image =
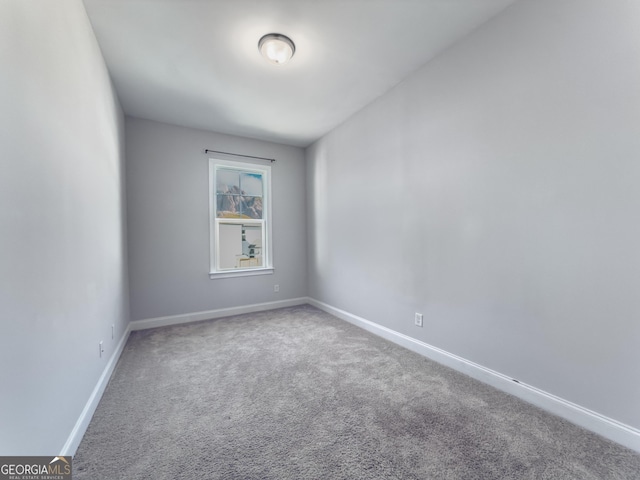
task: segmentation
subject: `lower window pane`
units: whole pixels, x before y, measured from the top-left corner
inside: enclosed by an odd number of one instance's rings
[[[219,266],[220,270],[235,269],[254,268],[263,266],[263,227],[259,224],[235,224],[219,223]]]

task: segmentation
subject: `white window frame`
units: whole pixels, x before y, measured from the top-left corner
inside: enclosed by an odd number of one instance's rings
[[[211,279],[247,276],[271,274],[274,272],[272,261],[271,195],[271,166],[249,163],[210,158],[209,163],[209,213],[210,235],[210,270],[209,275]],[[261,173],[263,181],[263,218],[259,220],[245,219],[217,218],[217,186],[216,175],[219,167],[252,173]],[[256,267],[242,267],[231,269],[220,269],[220,264],[218,247],[219,229],[220,224],[252,224],[262,224],[263,238],[262,253],[262,266]]]

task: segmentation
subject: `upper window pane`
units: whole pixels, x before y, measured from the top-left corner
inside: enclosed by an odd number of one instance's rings
[[[257,196],[262,197],[263,193],[263,187],[262,174],[258,173],[254,173],[242,172],[240,175],[240,187],[243,194],[247,196]]]
[[[249,197],[243,196],[240,203],[241,207],[241,218],[262,219],[263,217],[263,210],[262,197]]]
[[[236,170],[226,169],[221,168],[217,170],[216,188],[218,194],[241,194],[240,185],[240,172]]]
[[[241,212],[242,208],[241,205],[240,196],[234,195],[227,195],[217,194],[217,207],[216,216],[219,218],[242,218]]]

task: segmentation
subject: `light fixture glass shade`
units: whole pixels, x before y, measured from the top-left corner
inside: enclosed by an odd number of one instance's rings
[[[261,53],[268,62],[278,65],[281,65],[289,61],[295,53],[295,45],[289,38],[283,35],[271,33],[264,36],[260,39],[258,46]]]

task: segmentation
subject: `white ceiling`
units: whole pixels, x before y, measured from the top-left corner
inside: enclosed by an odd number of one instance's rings
[[[129,0],[83,0],[126,114],[162,122],[306,147],[405,78],[439,53],[517,0]],[[286,34],[296,43],[296,52],[291,62],[283,66],[270,65],[258,53],[257,42],[263,35],[271,32]]]

